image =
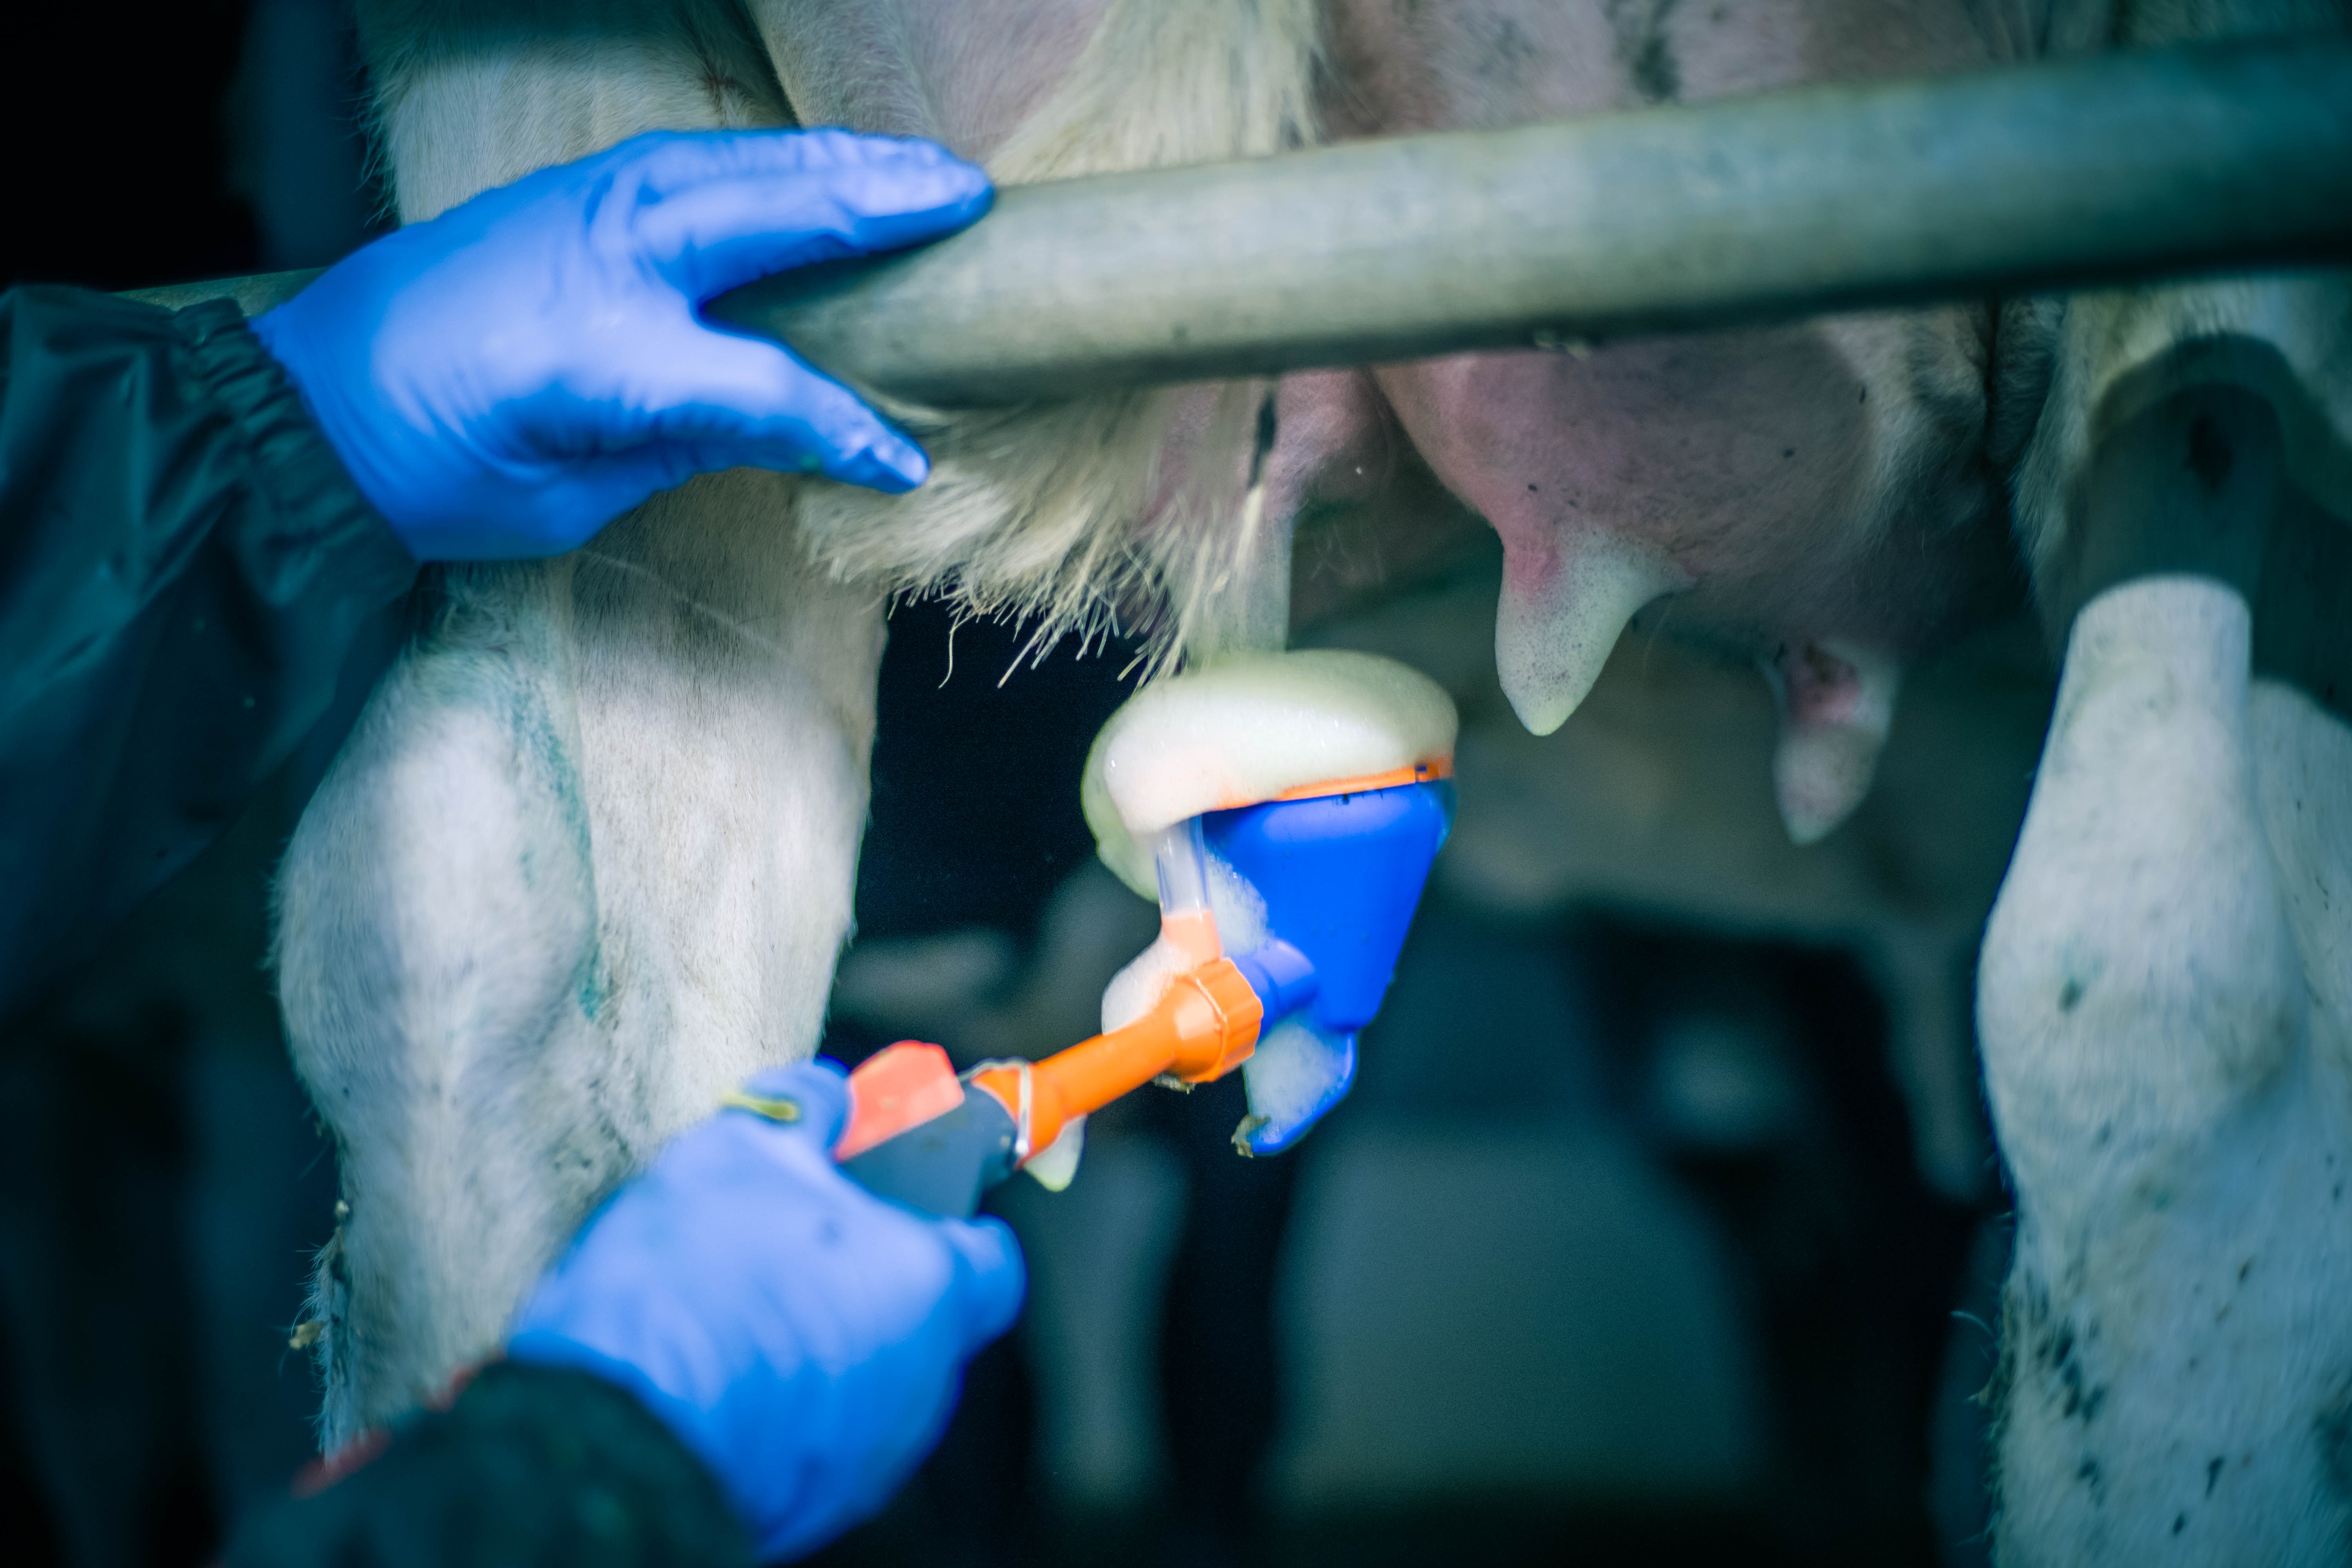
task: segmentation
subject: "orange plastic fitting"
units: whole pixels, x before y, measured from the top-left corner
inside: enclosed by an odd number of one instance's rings
[[[1450,778],[1454,773],[1453,757],[1449,753],[1381,773],[1298,785],[1280,792],[1268,798],[1278,803],[1362,793]]]
[[[1219,959],[1222,951],[1220,936],[1213,914],[1208,908],[1202,908],[1172,914],[1162,914],[1161,935],[1173,950],[1196,965],[1205,964]]]
[[[958,1108],[965,1094],[948,1053],[935,1043],[900,1041],[871,1057],[850,1075],[850,1115],[833,1152],[836,1161],[846,1161],[905,1131]]]
[[[1129,1025],[1076,1045],[1029,1067],[1028,1152],[1043,1152],[1071,1121],[1165,1074],[1189,1084],[1213,1081],[1240,1066],[1255,1053],[1264,1005],[1232,961],[1222,957],[1178,976],[1150,1012]],[[970,1080],[1003,1104],[1018,1123],[1022,1115],[1022,1068],[1015,1065],[985,1068]]]

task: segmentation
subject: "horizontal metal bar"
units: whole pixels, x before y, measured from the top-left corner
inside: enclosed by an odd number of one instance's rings
[[[2119,55],[1925,80],[1825,87],[1496,132],[1456,132],[1363,142],[1239,163],[1095,177],[1004,190],[992,216],[961,235],[892,258],[803,269],[761,281],[714,302],[713,314],[780,340],[852,384],[942,406],[996,405],[1127,386],[1385,362],[1466,350],[1568,346],[1605,338],[2202,271],[2352,261],[2352,41],[2326,39]],[[308,274],[195,287],[240,291],[250,310]]]

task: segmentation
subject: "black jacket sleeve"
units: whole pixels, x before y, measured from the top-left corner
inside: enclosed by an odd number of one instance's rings
[[[28,287],[0,296],[0,1021],[15,1015],[142,899],[205,847],[317,722],[331,700],[344,657],[365,623],[411,587],[419,568],[352,485],[282,373],[226,300],[178,312],[73,289]]]
[[[709,1472],[659,1420],[625,1391],[579,1371],[500,1363],[482,1371],[446,1413],[426,1414],[404,1424],[380,1456],[312,1496],[264,1511],[232,1542],[222,1568],[749,1568],[753,1555],[748,1537]]]
[[[120,918],[204,847],[316,724],[331,700],[346,654],[369,620],[411,588],[419,568],[357,492],[281,373],[226,300],[178,312],[74,289],[25,289],[0,297],[0,1022],[26,1004]],[[449,1410],[407,1424],[380,1458],[317,1495],[264,1515],[233,1544],[228,1561],[244,1568],[562,1563],[566,1565],[749,1564],[749,1542],[711,1476],[661,1423],[625,1392],[580,1373],[501,1365],[484,1372]]]

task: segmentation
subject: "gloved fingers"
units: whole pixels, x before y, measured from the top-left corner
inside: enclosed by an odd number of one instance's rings
[[[962,1356],[968,1358],[1009,1330],[1018,1318],[1026,1289],[1025,1264],[1017,1240],[1007,1224],[991,1215],[972,1220],[944,1220],[934,1222],[937,1230],[957,1257],[958,1289],[950,1304],[954,1318],[965,1333]]]
[[[847,388],[811,369],[778,344],[699,327],[679,351],[655,355],[632,391],[642,435],[687,446],[697,471],[751,465],[785,472],[817,470],[835,479],[897,494],[921,483],[929,471],[927,457]]]
[[[761,1117],[811,1139],[827,1152],[838,1141],[849,1111],[849,1093],[845,1073],[838,1064],[822,1058],[756,1073],[722,1101],[722,1109]]]
[[[645,263],[697,303],[758,278],[818,261],[904,247],[952,231],[983,215],[993,197],[986,174],[933,143],[826,132],[730,133],[666,138],[649,150],[635,173],[642,199],[629,209],[629,238]]]

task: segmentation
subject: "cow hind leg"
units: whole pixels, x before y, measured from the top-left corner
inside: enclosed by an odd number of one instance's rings
[[[670,967],[653,964],[633,1008],[618,1005],[622,972],[649,942],[600,902],[593,829],[601,799],[644,790],[625,764],[585,767],[576,562],[452,571],[428,590],[435,618],[384,679],[290,844],[278,890],[278,954],[283,1005],[296,1062],[338,1144],[345,1211],[319,1268],[312,1316],[326,1389],[321,1434],[330,1447],[430,1396],[457,1369],[494,1350],[517,1300],[583,1214],[686,1113],[674,1064],[749,1059],[754,1047],[731,1037],[701,1052],[658,1052]],[[790,123],[790,113],[748,20],[729,0],[554,0],[528,19],[429,0],[367,0],[359,20],[376,94],[375,128],[404,220],[424,219],[486,188],[651,129]],[[674,502],[671,527],[698,534],[709,487]],[[608,611],[633,595],[599,582],[591,597]],[[709,751],[740,741],[699,715]],[[804,900],[828,916],[846,894]],[[690,784],[673,791],[686,815],[697,805]],[[821,972],[800,987],[821,998]]]
[[[1979,1013],[1988,1092],[2018,1203],[2018,1247],[2006,1298],[1999,1443],[2000,1560],[2011,1563],[2336,1563],[2352,1540],[2352,1079],[2346,1037],[2352,1012],[2352,747],[2343,626],[2352,524],[2352,391],[2324,351],[2352,331],[2352,287],[2315,277],[2086,298],[2069,304],[2059,368],[2019,496],[2044,606],[2069,631],[2059,699],[2022,834],[1982,949]]]
[[[2251,622],[2242,598],[2211,580],[2165,576],[2111,590],[2076,620],[2058,710],[2018,854],[1986,938],[1979,1002],[1989,1092],[2018,1199],[2018,1249],[2006,1295],[1999,1449],[2000,1560],[2010,1563],[2334,1563],[2352,1526],[2352,1500],[2331,1478],[2326,1436],[2352,1370],[2352,1239],[2341,1204],[2352,1136],[2338,997],[2326,997],[2314,959],[2343,931],[2309,891],[2351,874],[2344,763],[2352,761],[2352,731],[2292,689],[2247,679]]]
[[[330,1447],[428,1396],[453,1369],[493,1349],[514,1301],[573,1218],[627,1166],[640,1126],[621,1065],[597,1058],[598,917],[562,647],[542,608],[550,586],[543,568],[483,574],[386,678],[297,829],[278,883],[279,986],[299,1070],[336,1137],[344,1204],[337,1234],[320,1258],[314,1312],[327,1385],[323,1436]]]
[[[2006,1563],[2340,1563],[2352,1550],[2352,1085],[2345,1036],[2352,1013],[2352,277],[2309,272],[2077,296],[2057,310],[2052,382],[2015,487],[2020,531],[2045,615],[2067,642],[2061,690],[2028,816],[1981,952],[1979,1016],[1989,1100],[2017,1200],[2018,1242],[2007,1294],[1999,1395],[1997,1555]],[[2343,31],[2352,17],[2345,0],[2058,0],[2047,33],[2053,48],[2158,45],[2201,37]]]

